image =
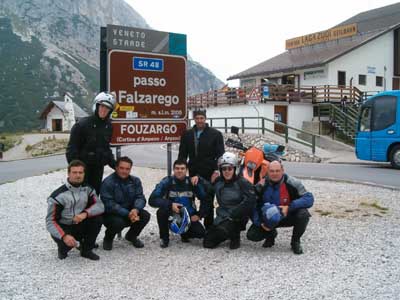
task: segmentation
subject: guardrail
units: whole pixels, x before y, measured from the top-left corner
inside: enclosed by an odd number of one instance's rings
[[[243,134],[248,130],[254,130],[261,131],[262,134],[265,134],[265,132],[269,132],[285,139],[285,143],[292,141],[299,143],[310,148],[311,148],[313,154],[315,154],[316,146],[316,135],[312,133],[308,132],[268,118],[262,117],[220,117],[216,118],[207,118],[211,127],[218,129],[224,130],[225,133],[227,133],[231,126],[238,126]],[[258,126],[246,126],[246,120],[257,120]],[[280,133],[274,130],[275,125],[278,125],[282,127],[284,132]],[[291,135],[292,132],[299,134],[306,137],[307,141],[298,137]],[[192,126],[194,120],[190,119],[189,121]]]

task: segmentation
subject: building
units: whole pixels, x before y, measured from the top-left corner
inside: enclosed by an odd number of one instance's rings
[[[52,100],[45,108],[41,114],[40,119],[44,121],[44,129],[49,132],[60,131],[70,131],[73,125],[80,119],[89,115],[75,103],[73,101],[71,93],[65,93],[63,101]]]
[[[286,40],[286,50],[280,54],[243,71],[229,77],[228,80],[240,79],[240,87],[236,89],[236,95],[224,96],[207,93],[190,97],[189,104],[193,107],[207,107],[209,117],[239,117],[244,115],[255,116],[252,108],[234,108],[233,104],[249,103],[249,98],[257,89],[260,94],[261,103],[256,106],[257,115],[276,122],[284,123],[292,127],[321,134],[328,133],[334,136],[338,133],[346,138],[354,138],[358,115],[358,103],[367,97],[381,91],[400,89],[400,3],[391,5],[360,13],[329,29]],[[283,133],[283,128],[278,124],[271,124],[269,129]],[[233,107],[223,109],[218,106],[227,104]]]
[[[392,89],[396,90],[400,88],[400,3],[391,5],[360,13],[327,30],[287,40],[286,45],[286,51],[255,66],[229,77],[227,80],[240,79],[240,87],[251,87],[271,83],[279,85],[290,84],[299,89],[303,87],[328,85],[338,87],[356,88],[362,92],[375,92]]]

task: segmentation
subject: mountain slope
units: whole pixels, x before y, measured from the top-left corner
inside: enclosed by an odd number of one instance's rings
[[[99,90],[99,55],[100,27],[112,24],[136,27],[149,28],[148,24],[138,13],[122,0],[2,0],[0,4],[0,106],[5,109],[0,109],[0,131],[32,130],[39,127],[38,114],[48,102],[51,96],[62,95],[66,90],[75,95],[75,101],[84,107],[89,108],[93,95]],[[188,95],[197,93],[222,86],[222,82],[200,64],[188,59]]]

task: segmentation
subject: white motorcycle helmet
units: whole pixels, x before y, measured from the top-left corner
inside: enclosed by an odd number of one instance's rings
[[[116,101],[113,95],[105,92],[100,92],[94,99],[94,103],[92,108],[94,113],[95,113],[98,108],[98,105],[103,105],[109,108],[110,109],[110,113],[114,110],[116,103]]]
[[[225,152],[218,160],[218,167],[220,168],[224,166],[228,166],[228,165],[233,167],[236,168],[238,164],[238,160],[236,154],[235,154],[231,152]]]

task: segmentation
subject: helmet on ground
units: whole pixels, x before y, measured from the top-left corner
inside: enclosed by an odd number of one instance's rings
[[[267,143],[263,145],[263,151],[265,154],[270,153],[275,153],[279,155],[279,156],[283,156],[285,154],[284,149],[285,151],[285,146],[277,144],[269,144]]]
[[[94,111],[96,110],[98,105],[103,105],[107,107],[112,111],[114,110],[116,103],[116,101],[113,95],[105,92],[100,92],[94,99],[93,109]]]
[[[170,217],[170,223],[169,227],[172,232],[176,234],[182,234],[188,231],[191,222],[190,220],[190,216],[186,208],[184,206],[180,208],[180,210],[179,214],[175,213]]]
[[[283,216],[280,208],[274,204],[268,202],[266,203],[265,203],[261,209],[262,213],[262,218],[263,222],[268,228],[272,229],[276,227],[283,218]]]
[[[225,152],[218,160],[218,167],[221,168],[221,167],[229,165],[233,167],[237,167],[238,163],[237,155],[231,152]]]
[[[276,160],[280,162],[283,155],[285,155],[284,148],[285,150],[285,147],[281,145],[275,144],[264,144],[263,147],[264,156],[266,160],[271,162]]]

